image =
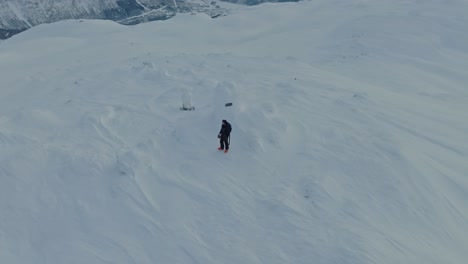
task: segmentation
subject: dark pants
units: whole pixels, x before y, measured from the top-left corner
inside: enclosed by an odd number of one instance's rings
[[[229,148],[229,146],[228,137],[221,137],[220,140],[220,146],[223,150],[224,149],[228,150]]]

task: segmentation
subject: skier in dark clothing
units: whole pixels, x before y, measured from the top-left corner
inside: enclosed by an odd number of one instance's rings
[[[229,149],[229,141],[230,133],[232,129],[231,124],[225,120],[222,120],[222,126],[220,131],[218,135],[218,137],[220,140],[220,148],[219,146],[218,150],[224,150],[224,153],[227,153]]]

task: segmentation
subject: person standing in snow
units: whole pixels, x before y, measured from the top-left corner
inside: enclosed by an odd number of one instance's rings
[[[220,148],[219,146],[218,150],[224,150],[224,153],[227,153],[229,149],[229,143],[230,133],[232,129],[231,124],[226,120],[222,120],[222,124],[221,129],[218,135],[218,137],[220,140]]]

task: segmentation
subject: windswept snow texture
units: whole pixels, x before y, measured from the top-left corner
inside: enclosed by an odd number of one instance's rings
[[[0,263],[17,264],[101,264],[108,263],[255,264],[341,264],[386,263],[462,264],[468,260],[468,5],[466,1],[408,1],[319,0],[308,2],[263,5],[239,9],[231,16],[212,19],[205,15],[179,15],[172,19],[126,27],[107,21],[68,21],[38,26],[0,43]],[[219,152],[217,134],[224,118],[233,125],[230,153]],[[187,95],[191,98],[195,111],[179,111]]]

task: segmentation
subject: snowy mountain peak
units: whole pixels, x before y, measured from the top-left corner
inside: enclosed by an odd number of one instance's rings
[[[201,0],[193,1],[183,1],[178,3],[174,0],[104,0],[100,1],[88,0],[73,1],[65,0],[56,1],[48,0],[43,1],[35,0],[18,0],[16,1],[6,1],[0,2],[0,38],[8,38],[15,34],[24,30],[40,24],[54,22],[69,19],[103,19],[117,21],[122,24],[130,25],[148,21],[168,19],[178,13],[185,13],[198,12],[205,13],[213,17],[225,15],[228,11],[220,6],[216,1]]]

